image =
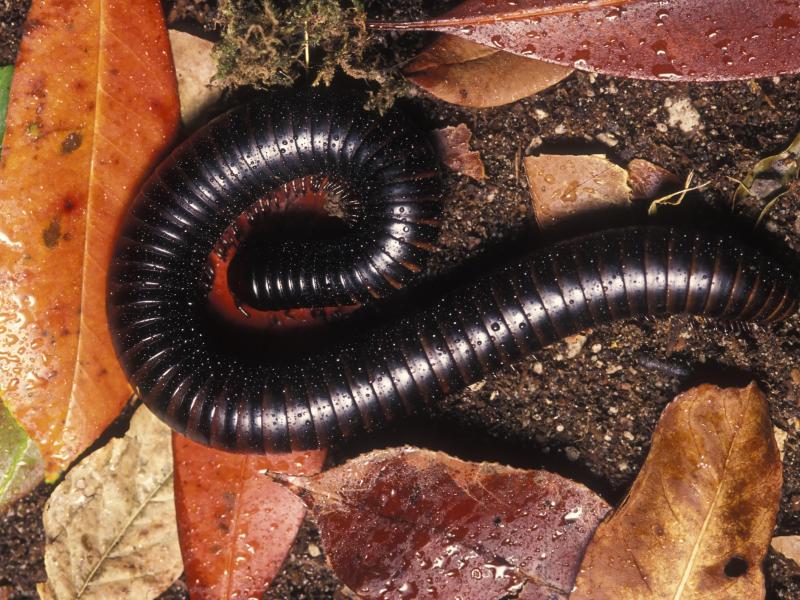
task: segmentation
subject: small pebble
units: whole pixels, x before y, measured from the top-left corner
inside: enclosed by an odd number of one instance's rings
[[[537,362],[535,363],[534,363],[532,368],[534,373],[537,375],[542,375],[543,373],[543,366],[541,362]]]
[[[567,446],[564,450],[566,458],[570,461],[574,462],[578,460],[580,456],[580,451],[572,446]]]
[[[560,424],[556,426],[555,430],[560,433],[564,431],[565,429],[565,427],[561,424]]]
[[[312,543],[308,545],[307,552],[311,557],[315,558],[320,556],[321,552],[320,548],[316,545]]]
[[[598,343],[596,343],[591,346],[591,353],[596,354],[600,352],[602,348],[602,344]]]
[[[632,441],[636,438],[635,437],[631,432],[627,431],[626,430],[623,434],[623,436],[626,440],[631,441]]]

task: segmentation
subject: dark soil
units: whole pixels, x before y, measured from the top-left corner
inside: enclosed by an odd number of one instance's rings
[[[715,325],[682,319],[624,322],[587,331],[583,345],[560,343],[489,378],[480,388],[451,397],[432,415],[337,453],[334,462],[373,447],[411,443],[448,451],[471,460],[497,460],[518,466],[547,468],[586,483],[614,504],[620,501],[644,460],[659,413],[677,392],[702,382],[739,385],[755,378],[768,396],[775,425],[787,432],[784,488],[777,534],[800,534],[800,372],[800,333],[800,316],[771,330],[726,331]],[[485,160],[487,179],[483,185],[453,174],[447,177],[446,224],[433,273],[462,262],[466,257],[493,257],[509,250],[507,239],[527,240],[535,230],[521,157],[548,149],[605,152],[620,165],[639,156],[685,177],[693,168],[698,181],[712,183],[701,195],[689,196],[679,209],[664,210],[672,220],[694,223],[709,220],[749,230],[763,206],[751,199],[731,210],[733,179],[741,179],[759,158],[780,152],[797,133],[800,120],[800,77],[708,85],[632,81],[577,73],[553,89],[505,107],[480,111],[460,109],[423,97],[402,103],[431,128],[466,123],[474,132],[473,145]],[[49,489],[45,485],[19,503],[0,522],[0,597],[35,598],[35,582],[43,580],[41,511]],[[284,569],[265,597],[279,599],[350,597],[325,564],[313,523],[306,523]],[[800,198],[796,189],[780,200],[762,225],[763,243],[774,243],[800,256]],[[795,564],[771,552],[765,566],[770,598],[800,599],[800,571]],[[442,3],[395,0],[369,3],[371,16],[419,17]],[[7,61],[26,1],[0,3],[0,50]],[[685,98],[699,115],[699,125],[687,133],[670,123],[668,105]],[[178,1],[182,17],[209,21],[208,2]],[[392,36],[396,61],[408,56],[423,38]],[[185,588],[178,582],[163,598],[186,598]],[[671,367],[688,364],[689,375],[674,377]],[[612,148],[600,144],[610,133],[617,142]],[[639,206],[641,220],[646,220],[646,206]]]

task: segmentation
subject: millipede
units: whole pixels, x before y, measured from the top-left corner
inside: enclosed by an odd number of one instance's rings
[[[424,133],[398,112],[381,119],[359,109],[353,101],[304,93],[269,96],[223,114],[174,150],[145,183],[124,219],[109,274],[108,315],[116,352],[138,396],[171,427],[197,441],[234,452],[280,452],[328,446],[397,419],[481,379],[497,369],[573,333],[617,319],[686,313],[731,321],[770,323],[787,318],[798,309],[798,279],[782,262],[728,234],[654,226],[630,227],[589,234],[533,251],[399,316],[348,332],[324,347],[290,356],[267,359],[256,351],[233,351],[236,341],[210,325],[207,298],[214,275],[208,257],[236,249],[242,215],[252,218],[293,210],[287,199],[297,187],[338,197],[347,223],[347,233],[335,239],[278,243],[260,238],[242,245],[227,269],[228,289],[243,311],[372,304],[409,285],[423,269],[435,246],[442,217],[442,184],[437,159]]]

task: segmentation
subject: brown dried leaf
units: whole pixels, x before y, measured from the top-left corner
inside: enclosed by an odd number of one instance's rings
[[[516,598],[568,598],[577,564],[594,529],[609,508],[603,500],[582,485],[543,471],[526,471],[489,463],[468,463],[440,453],[410,448],[374,451],[313,478],[288,477],[314,513],[328,557],[339,577],[363,598],[456,598],[498,598],[508,594]]]
[[[451,35],[443,34],[424,50],[403,70],[409,80],[437,98],[456,105],[477,108],[500,106],[535,94],[559,82],[573,72],[572,68],[522,57],[498,50]]]
[[[603,155],[543,155],[525,157],[524,164],[535,216],[541,229],[545,230],[594,217],[599,213],[607,214],[613,211],[624,211],[631,207],[631,190],[628,184],[628,174],[624,169],[611,162]]]
[[[643,159],[635,158],[627,164],[628,182],[634,200],[653,199],[664,193],[666,189],[680,184],[680,180],[675,174],[653,163]]]
[[[461,123],[455,127],[450,126],[433,131],[435,145],[440,158],[444,164],[457,173],[468,176],[482,182],[485,178],[485,170],[479,152],[469,150],[469,142],[473,134],[465,124]]]
[[[45,565],[49,579],[38,587],[41,597],[62,600],[82,599],[115,600],[154,598],[170,585],[182,572],[173,498],[173,464],[170,449],[170,429],[142,405],[134,414],[127,433],[91,454],[70,471],[48,500],[43,517],[46,538]]]
[[[764,597],[764,578],[760,566],[766,552],[776,520],[782,484],[782,468],[765,399],[755,384],[741,389],[702,385],[678,396],[664,411],[656,429],[649,455],[627,498],[616,512],[598,528],[586,552],[571,600],[723,599]]]
[[[491,48],[581,69],[634,78],[696,81],[709,80],[749,79],[800,72],[800,3],[783,0],[760,0],[754,3],[731,0],[671,0],[664,2],[649,0],[467,0],[441,17],[425,21],[398,23],[372,22],[374,29],[432,30],[455,35]]]

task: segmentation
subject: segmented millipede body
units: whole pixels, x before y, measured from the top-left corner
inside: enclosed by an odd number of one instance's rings
[[[422,135],[398,116],[378,121],[347,105],[305,96],[299,99],[253,103],[222,116],[177,149],[155,172],[138,196],[124,224],[109,278],[109,316],[117,353],[131,381],[148,406],[175,429],[200,442],[229,450],[251,452],[298,450],[329,445],[364,430],[372,430],[485,377],[489,373],[563,337],[617,319],[685,313],[725,319],[769,323],[789,317],[798,308],[798,281],[794,274],[766,254],[725,235],[660,227],[635,227],[602,232],[563,242],[506,264],[400,318],[356,331],[309,353],[264,361],[249,353],[236,353],[209,325],[204,300],[208,290],[208,255],[239,214],[261,200],[276,188],[303,177],[322,176],[344,190],[356,207],[352,235],[336,243],[289,245],[285,252],[254,249],[233,272],[228,285],[244,304],[263,309],[363,301],[383,296],[408,282],[422,266],[436,236],[440,196],[435,157]]]

